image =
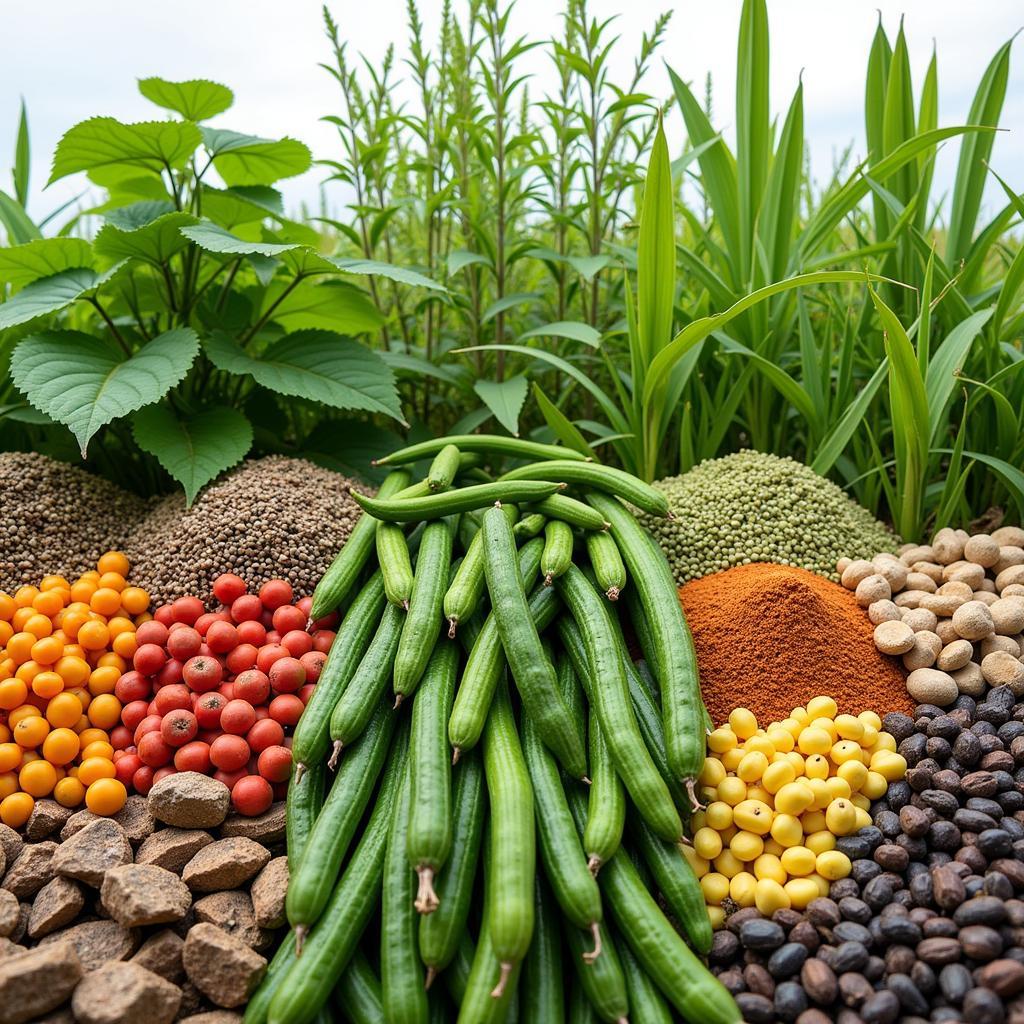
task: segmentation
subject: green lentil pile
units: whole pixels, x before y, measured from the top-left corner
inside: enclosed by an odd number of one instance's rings
[[[837,581],[835,566],[840,556],[870,557],[879,551],[893,551],[898,539],[835,484],[794,460],[746,449],[716,460],[707,460],[684,475],[665,479],[655,485],[667,495],[675,519],[646,518],[645,525],[655,534],[669,558],[678,584],[743,564],[763,561],[799,567]]]

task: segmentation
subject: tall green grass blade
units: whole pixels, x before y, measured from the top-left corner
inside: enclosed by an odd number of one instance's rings
[[[15,197],[17,201],[23,209],[27,207],[30,181],[30,140],[26,106],[23,97],[20,106],[20,114],[15,148],[14,165],[12,169],[12,175]]]
[[[931,320],[932,314],[931,303],[935,258],[934,248],[929,256],[926,266],[919,299],[919,313],[917,323],[916,344],[919,368],[923,376],[927,374],[931,353]]]
[[[751,281],[755,225],[764,194],[770,158],[769,63],[769,35],[765,0],[744,0],[740,18],[736,82],[737,168],[739,204],[740,268],[743,282]]]
[[[937,54],[933,45],[932,56],[923,82],[917,124],[917,132],[933,131],[938,126],[938,95]],[[934,172],[934,159],[933,152],[927,151],[918,156],[919,191],[921,196],[917,209],[915,223],[918,230],[925,231],[928,212],[928,204]]]
[[[881,12],[870,49],[866,76],[864,107],[865,115],[865,128],[869,165],[884,156],[883,133],[885,103],[888,75],[892,57],[892,50],[882,24]],[[887,214],[879,199],[875,196],[873,203],[876,241],[888,236]]]
[[[803,180],[804,130],[803,105],[803,86],[801,81],[797,88],[787,114],[765,188],[764,201],[758,220],[758,236],[769,257],[771,281],[781,279],[789,269],[795,220],[798,211]]]
[[[851,438],[865,419],[866,414],[881,385],[887,379],[889,363],[886,356],[852,402],[846,408],[818,447],[810,464],[812,469],[821,475],[825,475],[831,470],[846,448]]]
[[[971,347],[995,311],[990,307],[972,314],[955,326],[937,348],[928,366],[925,378],[929,416],[929,443],[934,446],[947,422],[948,405]]]
[[[915,117],[909,57],[902,22],[894,45],[887,83],[883,121],[883,153],[888,156],[915,135]],[[902,204],[907,204],[916,190],[917,176],[917,161],[908,161],[887,180],[876,173],[872,175],[895,194]]]
[[[581,432],[545,394],[535,380],[532,387],[534,397],[546,422],[556,436],[564,445],[592,458],[597,459],[596,455]]]
[[[938,506],[931,527],[936,531],[952,524],[955,511],[962,500],[968,479],[974,463],[970,462],[962,468],[962,460],[967,418],[967,403],[965,402],[954,444],[945,472],[945,478]]]

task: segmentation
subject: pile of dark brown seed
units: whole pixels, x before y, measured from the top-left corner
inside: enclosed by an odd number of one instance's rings
[[[148,589],[156,605],[190,594],[208,599],[212,580],[224,572],[236,573],[253,589],[272,577],[289,580],[298,598],[312,593],[315,585],[353,529],[360,510],[347,492],[354,481],[304,460],[271,456],[249,461],[202,491],[191,509],[186,512],[181,494],[164,499],[127,537],[124,548],[133,566],[133,581]]]
[[[12,591],[27,583],[36,583],[47,574],[60,574],[72,579],[95,566],[97,558],[108,550],[120,548],[126,532],[141,519],[147,506],[144,501],[94,474],[36,453],[0,452],[0,590]]]
[[[888,714],[882,726],[896,738],[909,767],[906,779],[890,784],[886,797],[871,806],[873,824],[836,842],[852,861],[851,875],[832,884],[830,897],[813,900],[804,913],[781,909],[768,921],[753,908],[738,910],[716,936],[709,960],[720,979],[734,994],[748,1024],[765,1024],[778,1020],[800,1024],[916,1024],[963,1021],[972,1024],[1022,1024],[1024,1020],[1024,704],[1017,704],[1009,687],[997,687],[979,704],[963,695],[948,712],[928,704],[917,707],[914,716]]]

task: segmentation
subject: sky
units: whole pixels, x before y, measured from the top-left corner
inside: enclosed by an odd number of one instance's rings
[[[223,82],[235,91],[236,105],[212,124],[272,138],[287,134],[305,141],[319,159],[340,156],[334,129],[319,119],[339,108],[336,84],[316,63],[330,57],[322,29],[320,0],[178,0],[173,4],[119,0],[90,0],[88,6],[66,0],[0,1],[6,44],[0,68],[0,188],[11,192],[9,169],[21,96],[28,106],[33,154],[31,212],[37,219],[84,187],[83,179],[61,182],[43,191],[53,149],[64,130],[98,113],[127,121],[160,118],[161,112],[138,94],[135,79],[155,75],[174,80],[201,77]],[[938,52],[940,126],[964,123],[976,85],[995,50],[1024,24],[1024,7],[1016,0],[768,0],[771,37],[771,107],[783,114],[802,72],[805,89],[805,126],[814,177],[827,180],[836,155],[853,142],[855,156],[863,156],[863,93],[866,62],[879,11],[892,40],[904,15],[917,92],[935,44]],[[613,62],[613,80],[629,75],[640,36],[660,12],[675,7],[663,47],[645,88],[661,98],[671,95],[661,59],[700,89],[709,70],[714,80],[714,124],[730,138],[735,123],[736,42],[741,0],[588,0],[591,15],[613,17],[622,38]],[[405,0],[330,0],[328,4],[350,48],[377,63],[391,40],[400,58],[406,51]],[[992,156],[992,168],[1019,187],[1024,155],[1024,54],[1014,52],[1001,132]],[[518,0],[513,13],[513,30],[539,39],[558,33],[562,4],[551,0]],[[317,168],[280,184],[288,210],[317,205],[325,170]],[[933,194],[951,187],[958,152],[955,140],[939,153]],[[531,92],[541,94],[552,85],[546,59],[538,50],[527,65]],[[677,113],[665,125],[673,155],[683,151],[686,139]],[[437,26],[441,0],[420,0],[420,12],[430,37]],[[348,200],[341,185],[329,185],[325,198],[334,212]],[[997,187],[989,190],[985,204],[992,210],[1001,199]],[[453,0],[456,11],[464,9],[464,0]]]

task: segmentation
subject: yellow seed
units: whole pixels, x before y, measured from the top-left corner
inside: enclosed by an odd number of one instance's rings
[[[805,770],[805,775],[810,779],[824,779],[828,777],[830,773],[830,767],[828,759],[820,753],[814,753],[807,757],[804,762]]]
[[[844,779],[838,776],[834,776],[824,781],[832,798],[837,799],[841,798],[846,799],[850,799],[852,795],[852,790],[848,782]]]
[[[828,732],[822,729],[813,727],[803,729],[797,739],[798,749],[803,753],[809,755],[815,754],[822,755],[827,754],[832,744],[832,739]]]
[[[792,750],[785,755],[793,766],[797,777],[805,776],[805,761],[802,755],[798,751]]]
[[[872,819],[866,808],[862,808],[858,806],[855,809],[855,830],[859,830],[873,824]]]
[[[847,855],[838,850],[833,849],[818,854],[815,867],[818,874],[831,881],[847,877],[850,873],[852,868],[851,862]]]
[[[872,747],[872,753],[878,750],[884,750],[896,752],[898,746],[895,739],[891,734],[884,732],[879,732],[876,740]]]
[[[767,791],[763,786],[748,786],[747,793],[747,799],[764,803],[770,807],[773,801],[772,794]]]
[[[705,812],[706,824],[713,829],[721,830],[732,824],[733,818],[733,809],[731,805],[720,800],[712,802],[708,805]]]
[[[762,855],[764,848],[764,842],[760,835],[745,831],[740,831],[730,840],[729,847],[730,852],[739,860],[745,862],[750,862]]]
[[[711,872],[704,875],[700,880],[701,889],[708,904],[717,905],[729,895],[729,879],[723,874],[716,872]]]
[[[859,760],[853,761],[845,761],[837,770],[837,777],[844,779],[850,787],[852,793],[860,790],[867,778],[868,770],[864,764]]]
[[[839,737],[832,719],[824,717],[817,717],[812,720],[809,727],[820,729],[828,734],[832,742],[835,743]]]
[[[869,810],[871,801],[861,793],[856,793],[850,798],[855,807],[865,810]]]
[[[710,827],[704,827],[697,830],[693,836],[693,848],[698,856],[706,860],[712,860],[722,852],[723,845],[719,833]]]
[[[746,798],[747,791],[747,787],[744,781],[736,777],[732,776],[722,781],[717,788],[717,792],[718,800],[722,801],[734,807]]]
[[[784,762],[789,764],[789,759],[786,753],[778,750],[770,759],[770,763],[773,764]]]
[[[721,761],[716,758],[709,757],[704,760],[703,768],[699,777],[699,782],[703,785],[713,787],[717,787],[726,777],[727,773],[725,768]]]
[[[721,755],[720,759],[728,772],[734,773],[744,755],[744,750],[738,746]]]
[[[778,723],[780,728],[784,729],[792,735],[795,743],[795,739],[803,727],[803,723],[794,717],[790,717]]]
[[[791,815],[799,815],[813,804],[815,795],[813,790],[806,780],[797,780],[782,786],[775,795],[774,803],[776,812]]]
[[[803,839],[803,827],[799,818],[789,814],[776,814],[772,822],[771,831],[771,837],[783,847],[791,847],[801,844]]]
[[[880,731],[882,724],[881,719],[874,711],[865,711],[860,713],[857,717],[865,726],[869,725],[875,729]]]
[[[855,831],[856,809],[850,801],[844,798],[840,798],[832,801],[826,809],[825,814],[826,827],[835,835],[845,836]]]
[[[767,879],[773,879],[781,885],[786,881],[786,872],[783,867],[779,856],[766,852],[755,859],[753,866],[753,873],[758,880]]]
[[[861,747],[856,741],[850,740],[840,740],[834,743],[829,753],[829,757],[837,766],[849,761],[855,760],[859,761],[861,756]]]
[[[801,845],[792,847],[786,850],[780,858],[781,867],[790,875],[799,877],[808,875],[815,870],[816,860],[816,855],[806,847]]]
[[[707,824],[705,811],[698,811],[692,814],[689,825],[691,833],[695,834],[699,830],[705,827]]]
[[[744,751],[747,753],[760,751],[769,759],[776,753],[776,749],[769,739],[765,736],[755,735],[744,742]]]
[[[764,849],[766,855],[772,855],[778,857],[783,853],[785,848],[776,840],[770,836],[765,839]]]
[[[833,798],[831,791],[829,787],[828,780],[820,778],[813,778],[806,781],[814,796],[814,800],[810,806],[810,810],[815,811],[824,810]]]
[[[717,872],[730,879],[743,870],[743,863],[736,858],[729,850],[724,849],[720,855],[712,861]]]
[[[717,800],[717,789],[714,787],[699,786],[698,791],[699,798],[701,803],[707,805]]]
[[[780,725],[775,725],[767,731],[767,737],[772,743],[776,750],[781,753],[787,753],[793,750],[795,745],[795,736],[785,728]]]
[[[828,696],[819,696],[810,700],[807,705],[807,711],[809,716],[813,719],[819,717],[826,717],[830,719],[834,719],[838,712],[838,707],[834,699]]]
[[[755,889],[755,905],[760,913],[767,917],[780,909],[787,909],[791,907],[791,899],[780,882],[776,879],[765,878],[757,881]]]
[[[718,930],[725,926],[726,916],[724,909],[719,906],[708,906],[707,909],[708,916],[713,930]]]
[[[876,772],[890,782],[903,778],[907,769],[907,762],[902,755],[883,749],[873,753],[869,767],[872,772]]]
[[[818,893],[819,897],[828,897],[830,890],[831,882],[819,873],[816,872],[808,878],[817,885]]]
[[[834,722],[837,733],[841,738],[855,741],[859,741],[864,733],[864,723],[854,716],[848,715],[838,715]]]
[[[701,857],[696,853],[692,846],[681,846],[682,853],[697,877],[701,878],[708,873],[710,866],[708,860]]]
[[[768,834],[771,829],[774,813],[771,807],[762,801],[747,799],[735,805],[733,817],[734,822],[738,828],[760,835]]]
[[[880,799],[886,793],[888,786],[886,778],[878,772],[868,770],[867,778],[861,789],[862,793],[872,800]]]
[[[807,724],[810,720],[809,714],[806,708],[801,706],[795,708],[791,711],[790,718],[798,722],[803,726]]]
[[[758,781],[768,766],[768,760],[765,754],[759,751],[754,751],[744,755],[736,771],[737,777],[747,783]]]
[[[826,824],[824,811],[817,810],[806,812],[800,819],[803,831],[808,834],[826,829]]]
[[[734,749],[738,744],[738,739],[731,729],[725,728],[720,728],[713,731],[708,735],[707,744],[709,749],[716,753],[722,753]]]
[[[796,775],[795,770],[790,762],[784,758],[783,760],[769,765],[762,776],[762,786],[771,794],[777,794],[786,785],[794,782]]]
[[[880,731],[870,724],[864,724],[864,731],[859,741],[862,748],[867,748],[873,746],[877,741]]]
[[[742,871],[730,878],[729,897],[741,907],[754,906],[757,881],[753,875],[746,871]]]
[[[824,829],[805,836],[804,845],[816,855],[835,848],[836,838],[834,834],[827,829]]]
[[[727,827],[723,829],[719,833],[722,839],[723,845],[727,844],[739,829],[733,823]]]
[[[813,899],[818,898],[821,894],[818,886],[811,878],[797,878],[789,880],[783,887],[791,902],[792,908],[800,910],[805,909]]]
[[[744,740],[756,734],[758,726],[756,718],[752,712],[744,708],[736,708],[729,714],[729,724],[733,732],[739,739]]]

